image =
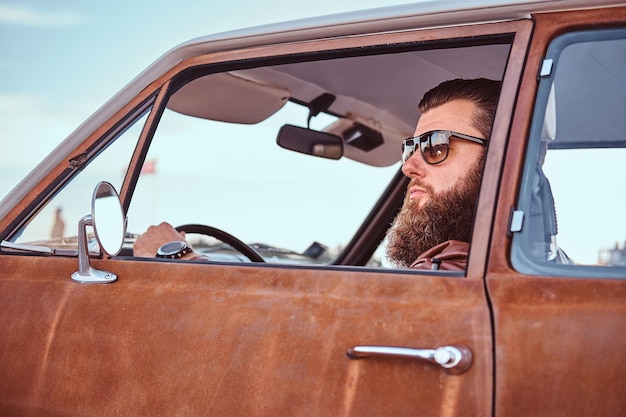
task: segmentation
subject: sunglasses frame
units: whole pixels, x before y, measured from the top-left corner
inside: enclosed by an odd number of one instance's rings
[[[418,147],[423,160],[430,165],[436,165],[445,161],[449,154],[449,150],[450,138],[452,137],[469,141],[485,146],[488,140],[448,130],[432,130],[417,136],[405,139],[402,142],[402,149],[401,158],[403,165],[415,152],[417,147]],[[429,147],[432,147],[432,138],[433,134],[443,134],[446,140],[446,148],[445,156],[440,161],[430,162],[426,158],[423,144],[427,143]],[[406,149],[409,147],[406,142],[411,140],[413,141],[412,149],[408,155],[407,154]]]

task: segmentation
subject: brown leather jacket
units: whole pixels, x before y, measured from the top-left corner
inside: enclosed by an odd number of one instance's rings
[[[442,243],[432,248],[418,256],[411,266],[411,268],[435,270],[464,271],[466,269],[469,246],[468,242],[463,242],[455,240],[451,240]]]

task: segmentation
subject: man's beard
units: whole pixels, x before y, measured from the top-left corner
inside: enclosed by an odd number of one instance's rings
[[[387,233],[388,242],[386,252],[388,260],[396,267],[409,267],[417,258],[422,253],[439,244],[449,240],[470,241],[474,217],[474,213],[480,185],[482,163],[478,162],[470,170],[451,190],[435,195],[431,187],[421,183],[417,180],[412,180],[409,186],[418,185],[425,189],[430,197],[420,209],[417,201],[411,201],[407,193],[404,203],[392,226]]]

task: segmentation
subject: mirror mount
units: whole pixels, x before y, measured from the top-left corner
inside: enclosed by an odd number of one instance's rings
[[[329,110],[328,109],[336,99],[336,96],[329,93],[324,93],[308,103],[309,113],[307,120],[307,128],[310,128],[310,122],[313,117],[317,116],[320,112]]]
[[[89,261],[89,255],[86,231],[86,226],[93,226],[93,222],[92,215],[87,215],[80,219],[78,227],[79,228],[78,241],[78,253],[79,269],[71,275],[73,281],[81,283],[110,283],[117,280],[116,274],[110,272],[98,270],[91,267]]]
[[[81,218],[78,224],[78,253],[79,269],[71,275],[73,281],[81,283],[111,283],[117,280],[117,275],[111,272],[98,270],[91,267],[89,261],[89,247],[86,230],[88,226],[93,227],[96,240],[101,251],[109,255],[116,255],[121,249],[126,229],[126,218],[123,213],[119,197],[114,187],[109,183],[104,181],[97,184],[92,197],[91,208],[91,213]],[[95,222],[98,217],[99,221]]]

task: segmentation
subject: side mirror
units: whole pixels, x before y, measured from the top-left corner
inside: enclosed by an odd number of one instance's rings
[[[280,130],[277,137],[277,141],[278,145],[286,149],[306,154],[329,159],[340,159],[343,155],[343,140],[339,137],[335,135],[306,128],[290,125],[283,125]]]
[[[102,181],[96,185],[91,202],[91,214],[85,216],[79,221],[78,230],[78,248],[79,270],[72,274],[72,280],[82,283],[107,283],[114,282],[118,277],[114,274],[109,272],[97,270],[91,267],[89,263],[89,255],[86,231],[87,226],[93,226],[96,241],[103,252],[109,255],[117,255],[122,247],[126,230],[126,221],[118,195],[114,187],[110,183]]]

